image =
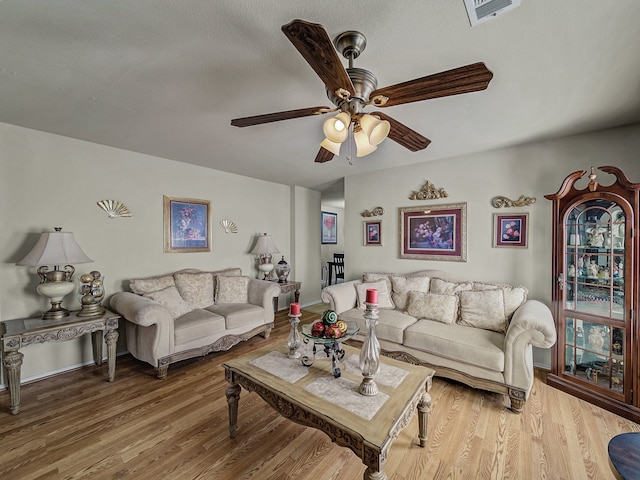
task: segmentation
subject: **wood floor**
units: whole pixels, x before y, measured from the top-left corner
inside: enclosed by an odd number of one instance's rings
[[[10,416],[8,391],[0,392],[0,480],[59,479],[251,479],[342,480],[361,479],[365,468],[351,451],[335,446],[324,433],[292,423],[280,416],[255,394],[242,391],[239,409],[239,431],[235,440],[229,439],[225,381],[221,363],[267,343],[285,344],[289,326],[285,314],[279,313],[271,339],[255,338],[224,352],[170,366],[167,380],[157,380],[151,367],[126,355],[118,357],[115,383],[106,382],[106,366],[84,368],[22,386],[22,413]],[[609,439],[620,432],[640,431],[640,426],[547,386],[539,371],[531,395],[521,416],[504,409],[502,397],[436,378],[431,391],[433,406],[430,417],[428,443],[424,450],[417,445],[417,415],[394,443],[384,470],[392,480],[436,479],[615,479],[608,461],[607,446]],[[315,319],[318,315],[303,312],[303,324]]]

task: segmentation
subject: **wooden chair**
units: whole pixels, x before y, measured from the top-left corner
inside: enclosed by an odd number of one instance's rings
[[[344,282],[344,253],[340,254],[336,253],[334,257],[332,262],[328,262],[329,266],[329,284],[333,283],[332,282],[332,277],[335,277],[335,283],[338,283],[338,279],[342,279],[342,282]]]

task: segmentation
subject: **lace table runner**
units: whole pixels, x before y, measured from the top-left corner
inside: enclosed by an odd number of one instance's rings
[[[281,379],[293,384],[304,377],[308,374],[308,367],[303,366],[300,359],[291,359],[285,354],[276,351],[272,351],[267,354],[252,360],[251,364]]]

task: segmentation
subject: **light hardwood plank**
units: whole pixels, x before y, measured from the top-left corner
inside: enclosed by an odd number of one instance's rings
[[[151,478],[155,479],[338,480],[362,478],[365,467],[353,453],[332,443],[324,433],[292,423],[275,412],[258,395],[242,391],[239,409],[239,428],[237,438],[229,439],[223,363],[266,344],[285,344],[289,329],[286,312],[277,314],[276,327],[268,341],[259,336],[225,351],[171,365],[167,380],[157,380],[153,368],[127,355],[118,358],[115,383],[106,383],[106,365],[87,367],[22,386],[22,412],[16,416],[9,414],[9,392],[0,392],[0,479],[5,480]],[[384,469],[392,480],[436,479],[613,479],[607,453],[608,439],[622,432],[640,431],[639,425],[545,385],[545,373],[537,371],[533,391],[521,416],[505,410],[505,399],[500,395],[477,390],[439,378],[434,379],[427,447],[421,449],[417,443],[417,415],[395,441]],[[305,324],[319,318],[317,313],[303,312],[302,320]]]

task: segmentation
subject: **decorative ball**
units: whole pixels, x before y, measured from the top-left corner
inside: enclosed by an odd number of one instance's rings
[[[347,323],[346,322],[342,320],[338,320],[336,324],[337,328],[338,327],[342,334],[346,333],[348,329]]]
[[[325,330],[325,326],[322,322],[318,321],[318,322],[313,323],[311,329],[312,336],[317,337],[322,337],[324,334]]]
[[[89,283],[93,281],[93,275],[91,274],[83,274],[80,278],[81,282],[85,283]]]
[[[331,325],[335,324],[338,320],[338,318],[336,312],[332,310],[327,310],[323,313],[322,318],[322,320],[325,325]]]
[[[338,326],[334,324],[325,327],[325,331],[324,334],[326,338],[340,338],[342,335],[342,333]]]

